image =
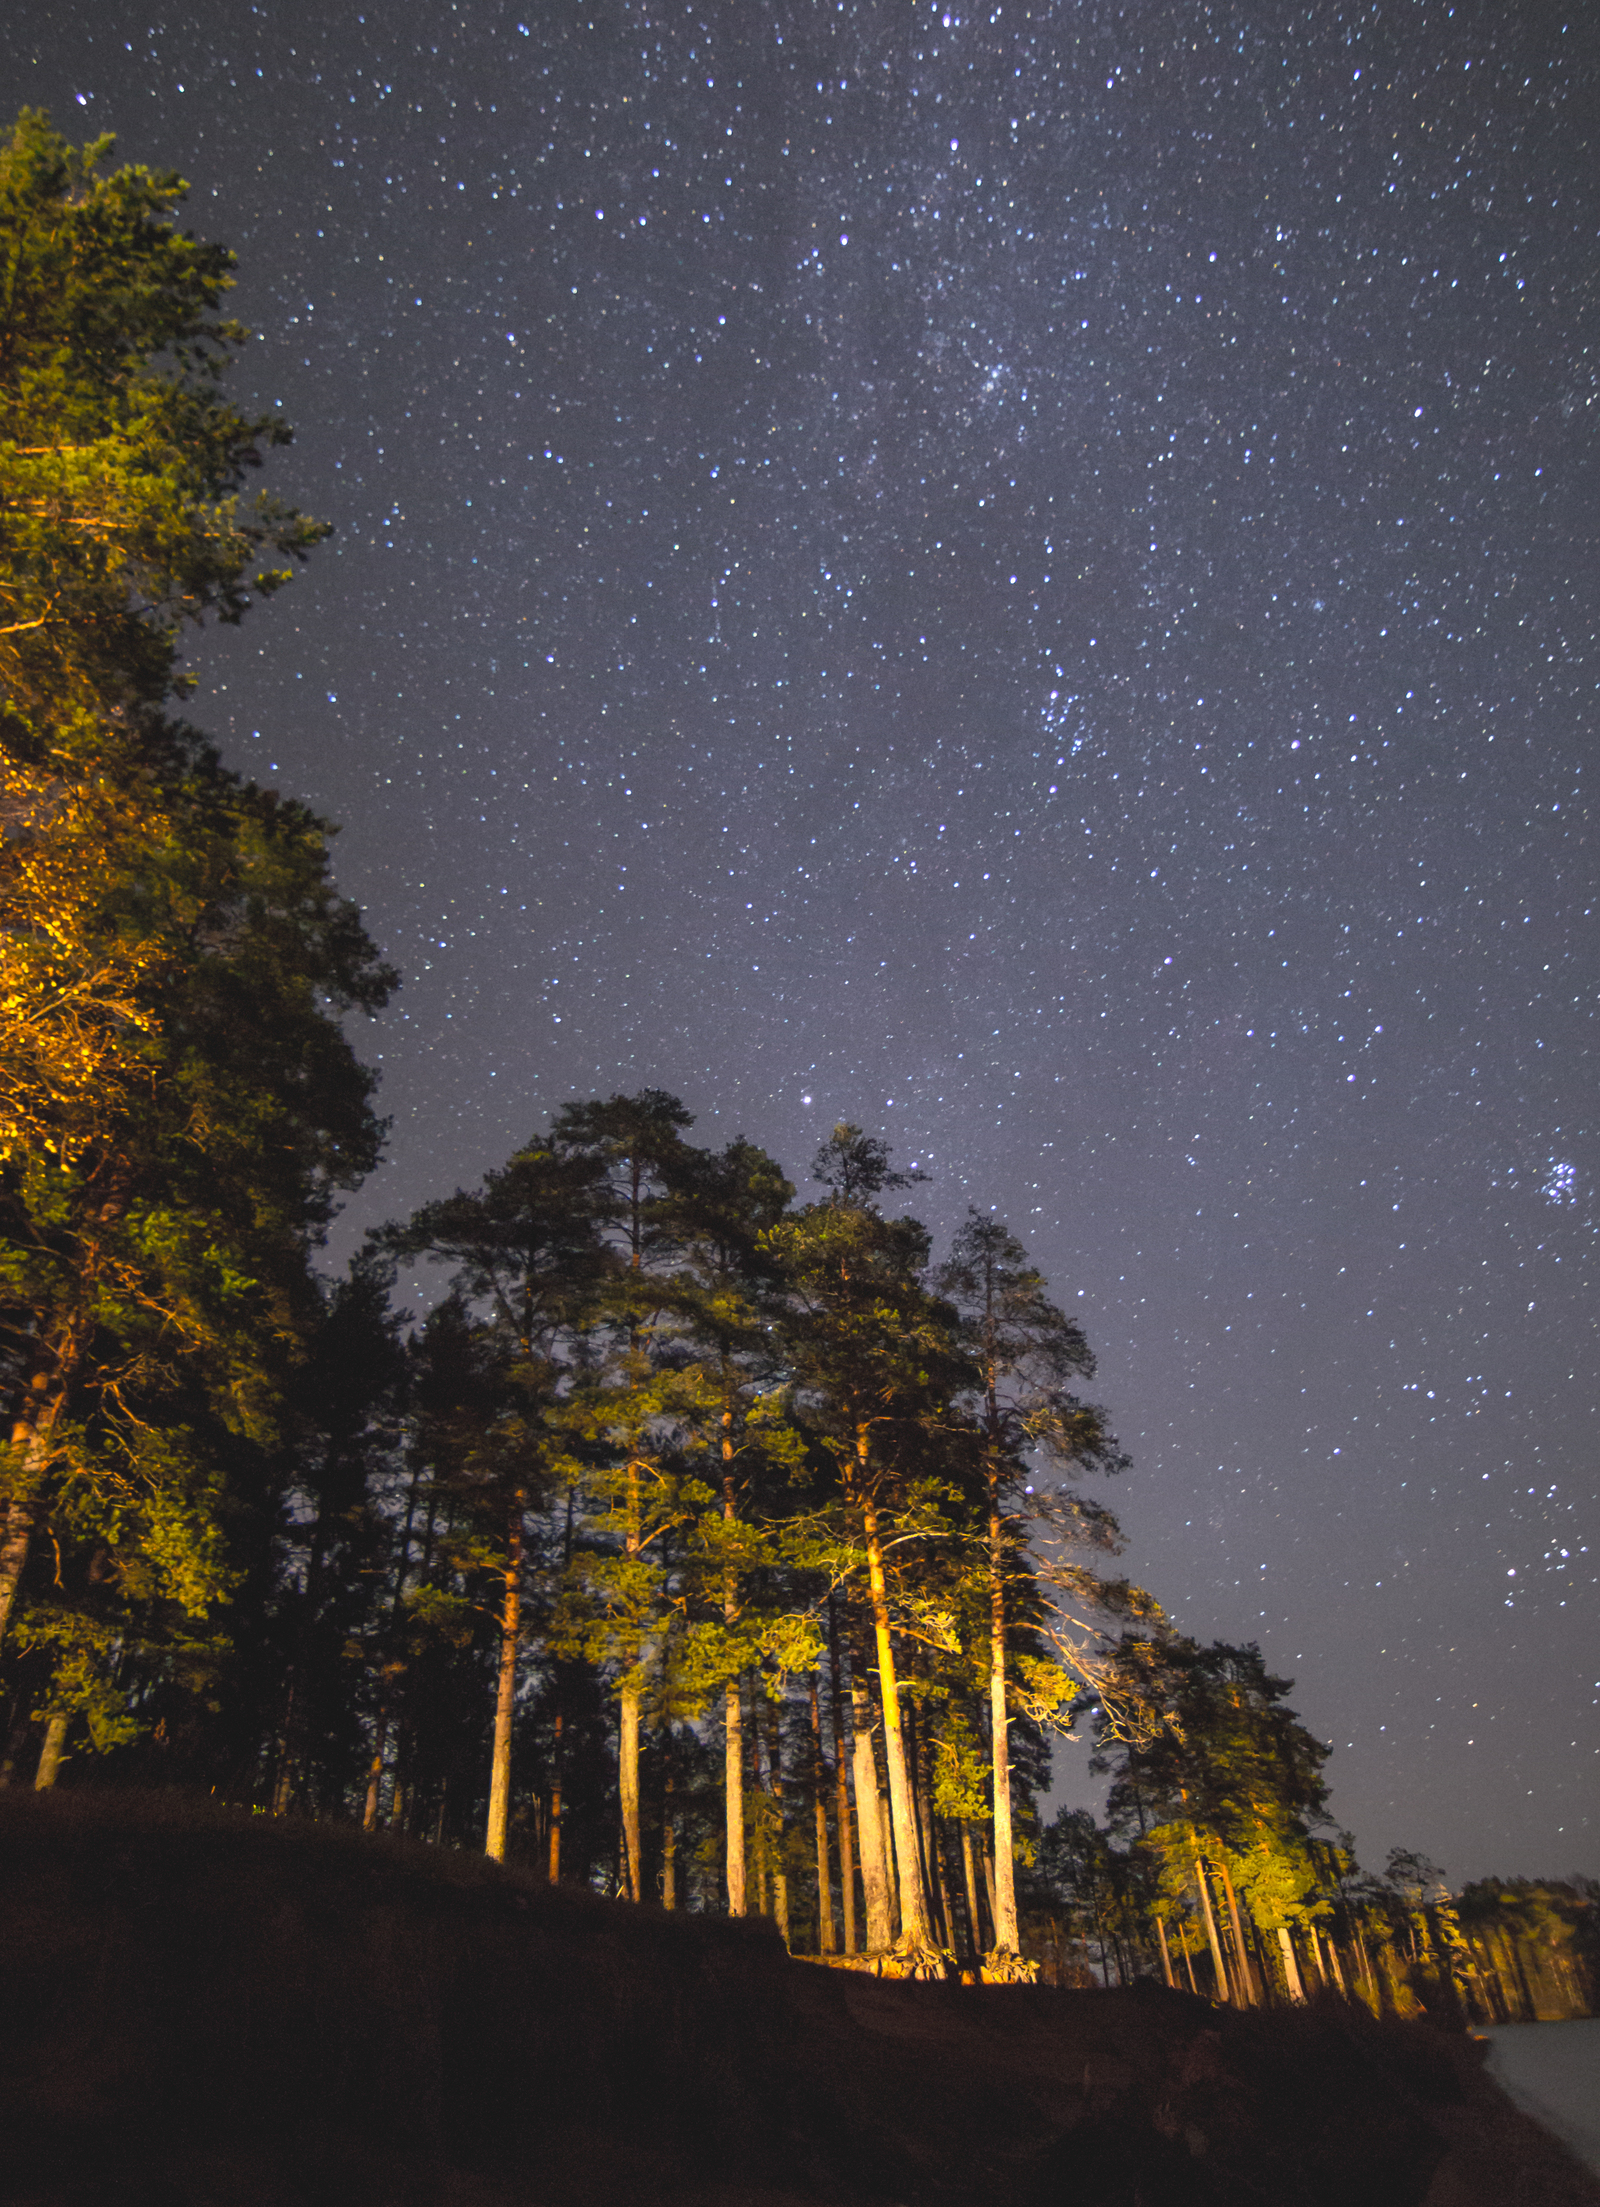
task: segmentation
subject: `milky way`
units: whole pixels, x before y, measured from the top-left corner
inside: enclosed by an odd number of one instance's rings
[[[1591,16],[1487,7],[581,5],[314,7],[19,0],[0,36],[15,94],[194,181],[188,219],[241,253],[238,311],[257,331],[236,380],[300,427],[273,481],[339,531],[294,590],[237,634],[197,642],[195,713],[238,763],[345,822],[339,868],[407,982],[378,1032],[393,1153],[346,1223],[392,1215],[496,1162],[567,1096],[659,1083],[684,1095],[708,1141],[748,1132],[797,1173],[835,1117],[862,1120],[934,1174],[920,1207],[945,1232],[969,1200],[1001,1210],[1087,1325],[1132,1470],[1117,1490],[1133,1570],[1196,1635],[1258,1640],[1333,1754],[1334,1806],[1370,1862],[1404,1841],[1464,1876],[1596,1869],[1595,1370],[1596,489],[1600,489],[1600,29]],[[1081,1747],[1059,1757],[1065,1798],[1088,1798]]]

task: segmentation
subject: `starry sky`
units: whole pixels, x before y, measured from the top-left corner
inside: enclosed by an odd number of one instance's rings
[[[272,482],[338,531],[293,590],[236,632],[196,640],[194,713],[238,764],[343,822],[339,878],[407,979],[376,1033],[392,1159],[350,1208],[343,1235],[479,1175],[571,1096],[662,1084],[684,1097],[706,1142],[747,1133],[801,1177],[819,1135],[850,1116],[933,1173],[917,1206],[943,1236],[971,1201],[1001,1212],[1087,1327],[1132,1471],[1115,1488],[1132,1571],[1194,1635],[1257,1640],[1332,1755],[1334,1808],[1374,1867],[1396,1843],[1430,1852],[1451,1875],[1600,1873],[1596,1459],[1597,563],[1600,474],[1600,18],[1544,5],[857,0],[384,0],[384,4],[13,0],[0,35],[8,97],[193,180],[187,219],[241,254],[237,310],[255,331],[234,383],[299,429]],[[1093,1799],[1081,1746],[1059,1755],[1061,1799]]]

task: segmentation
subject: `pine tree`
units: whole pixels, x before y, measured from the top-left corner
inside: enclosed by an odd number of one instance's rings
[[[1007,1587],[1019,1569],[1016,1548],[1018,1519],[1034,1489],[1028,1475],[1028,1456],[1041,1454],[1052,1468],[1120,1470],[1125,1462],[1100,1410],[1081,1401],[1071,1387],[1094,1372],[1094,1362],[1081,1326],[1048,1300],[1045,1281],[1003,1223],[972,1208],[935,1283],[961,1313],[963,1340],[977,1372],[975,1411],[981,1434],[987,1514],[989,1605],[989,1686],[995,1862],[995,1966],[1020,1953],[1014,1876],[1007,1665]]]
[[[449,1478],[457,1507],[459,1542],[470,1522],[472,1544],[459,1558],[470,1571],[494,1573],[499,1646],[486,1852],[504,1859],[511,1803],[511,1744],[517,1700],[528,1518],[549,1497],[561,1472],[573,1334],[586,1323],[605,1269],[597,1224],[603,1184],[593,1155],[536,1140],[486,1177],[481,1189],[423,1206],[405,1226],[384,1229],[377,1242],[390,1261],[421,1257],[449,1268],[454,1327],[464,1336],[456,1360],[465,1377],[449,1416],[437,1423],[438,1471]]]
[[[949,1418],[951,1401],[972,1376],[956,1339],[954,1314],[922,1285],[929,1252],[926,1230],[914,1219],[886,1220],[872,1198],[906,1181],[890,1168],[886,1148],[851,1125],[841,1124],[819,1151],[813,1174],[833,1191],[828,1201],[808,1206],[770,1231],[768,1245],[784,1268],[790,1306],[784,1325],[788,1352],[806,1408],[830,1454],[850,1535],[859,1543],[876,1662],[892,1825],[901,1945],[912,1968],[940,1975],[944,1966],[934,1942],[895,1653],[889,1542],[909,1529],[925,1499],[919,1446]],[[858,1825],[868,1846],[858,1701]]]
[[[219,380],[247,332],[218,313],[234,257],[174,227],[183,180],[133,167],[102,175],[110,138],[74,152],[40,114],[24,111],[0,160],[0,257],[5,269],[5,311],[0,323],[0,965],[0,1158],[43,1149],[69,1156],[140,1083],[150,1018],[143,987],[182,947],[140,926],[104,889],[169,841],[173,830],[157,779],[173,751],[160,708],[185,687],[176,663],[181,626],[211,617],[234,623],[253,601],[277,589],[326,529],[264,494],[243,508],[239,493],[266,450],[290,440],[277,416],[247,417],[225,402]]]
[[[393,979],[330,884],[326,824],[225,774],[208,746],[162,711],[183,686],[175,661],[182,623],[240,617],[324,531],[268,498],[241,510],[243,479],[288,429],[228,407],[217,384],[241,330],[217,315],[232,257],[173,228],[181,182],[134,169],[100,175],[109,140],[74,154],[39,115],[24,114],[0,161],[0,248],[7,274],[0,336],[0,1199],[7,1251],[0,1272],[0,1370],[10,1403],[0,1483],[0,1632],[56,1637],[58,1689],[96,1726],[107,1674],[181,1618],[202,1619],[233,1583],[223,1526],[228,1467],[272,1446],[288,1376],[317,1320],[308,1258],[334,1203],[377,1159],[370,1081],[338,1025],[345,1010],[380,1006]],[[30,1559],[41,1531],[51,1543],[50,1595],[29,1584]]]
[[[696,1663],[709,1686],[721,1683],[724,1733],[725,1877],[729,1914],[742,1917],[747,1908],[744,1812],[743,1676],[761,1650],[760,1616],[754,1602],[757,1576],[774,1561],[765,1519],[772,1514],[771,1483],[796,1456],[797,1437],[783,1414],[780,1367],[772,1321],[778,1282],[761,1240],[781,1216],[795,1192],[771,1158],[741,1139],[719,1153],[689,1151],[677,1162],[672,1195],[679,1311],[689,1346],[718,1405],[718,1504],[698,1517],[702,1622],[696,1640]]]
[[[0,1630],[12,1619],[38,1535],[49,1535],[55,1584],[74,1555],[99,1588],[121,1587],[141,1605],[122,1637],[212,1610],[233,1579],[223,1527],[229,1463],[276,1444],[292,1373],[320,1319],[309,1260],[341,1189],[356,1184],[378,1156],[370,1076],[358,1065],[337,1021],[340,1009],[381,1005],[391,980],[328,878],[327,831],[311,814],[233,780],[193,738],[162,791],[178,832],[145,872],[114,884],[139,929],[181,943],[143,994],[152,1024],[142,1044],[141,1088],[76,1147],[30,1146],[0,1169],[0,1357],[11,1401],[9,1443],[0,1472],[6,1535],[0,1553]]]

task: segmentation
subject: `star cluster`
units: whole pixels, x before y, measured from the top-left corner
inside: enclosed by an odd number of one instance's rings
[[[1591,130],[1600,42],[1593,23],[1486,6],[824,5],[389,6],[361,13],[221,0],[197,18],[114,0],[21,0],[1,34],[20,96],[193,180],[192,223],[240,252],[239,313],[257,332],[236,379],[300,427],[274,485],[338,527],[303,583],[238,633],[196,642],[197,712],[239,763],[344,821],[340,874],[408,981],[375,1038],[395,1137],[351,1228],[477,1175],[570,1094],[665,1084],[697,1110],[704,1139],[743,1130],[798,1169],[836,1116],[862,1120],[934,1175],[921,1206],[946,1229],[969,1200],[1001,1209],[1087,1323],[1133,1472],[1118,1496],[1134,1570],[1197,1635],[1257,1639],[1335,1755],[1335,1804],[1370,1859],[1404,1841],[1469,1874],[1596,1869],[1595,1566],[1596,471],[1600,447],[1600,199]]]

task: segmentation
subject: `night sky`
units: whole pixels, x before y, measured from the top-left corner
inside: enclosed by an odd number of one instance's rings
[[[342,1234],[477,1177],[570,1097],[659,1084],[682,1094],[708,1143],[747,1133],[802,1176],[818,1137],[850,1116],[934,1174],[917,1206],[943,1236],[970,1200],[1001,1212],[1087,1327],[1132,1471],[1115,1488],[1132,1571],[1192,1634],[1258,1641],[1333,1754],[1334,1809],[1370,1865],[1407,1843],[1466,1877],[1600,1871],[1596,1455],[1597,566],[1600,507],[1600,16],[1533,5],[1041,5],[520,3],[131,6],[116,0],[13,0],[0,36],[7,97],[194,181],[188,219],[241,254],[237,310],[257,331],[234,383],[298,425],[272,483],[338,529],[293,590],[236,632],[197,641],[194,713],[238,764],[344,822],[339,877],[407,978],[376,1034],[393,1147]],[[1081,1746],[1061,1751],[1062,1798],[1093,1799]]]

